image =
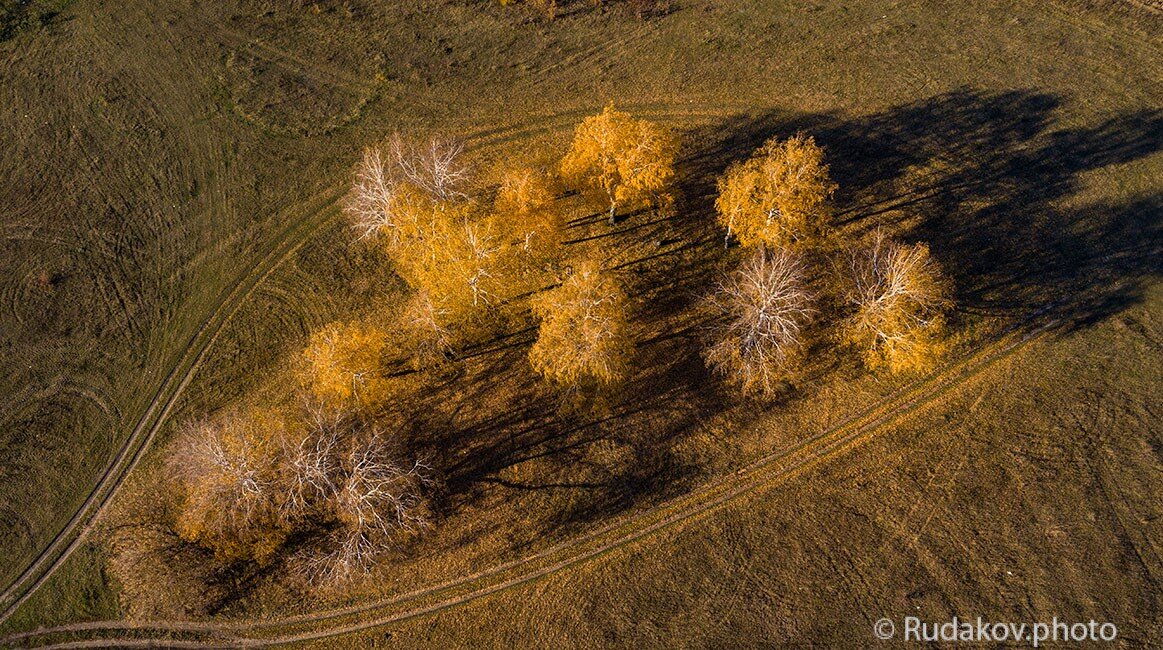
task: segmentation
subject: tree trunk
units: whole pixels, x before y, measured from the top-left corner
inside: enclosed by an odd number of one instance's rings
[[[614,225],[617,205],[614,192],[611,187],[606,187],[610,204],[609,213],[609,221],[610,225]]]

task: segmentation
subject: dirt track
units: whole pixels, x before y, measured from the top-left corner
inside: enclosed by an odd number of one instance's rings
[[[697,518],[745,494],[751,493],[790,477],[820,461],[854,447],[881,430],[926,406],[999,360],[1032,343],[1054,327],[1056,319],[1035,326],[1016,329],[957,364],[913,384],[856,417],[790,448],[773,453],[688,495],[512,563],[377,603],[273,621],[231,623],[165,622],[128,623],[112,621],[68,625],[10,636],[0,641],[11,644],[56,635],[96,633],[117,631],[162,633],[152,637],[110,636],[59,643],[43,647],[62,648],[105,647],[114,644],[124,647],[149,647],[163,641],[170,647],[246,647],[276,645],[313,640],[367,629],[451,608],[545,576],[593,558],[675,524]],[[191,634],[201,637],[173,642],[171,634]],[[324,629],[312,629],[312,624],[336,619],[336,623]]]
[[[162,385],[82,505],[65,526],[36,558],[0,596],[0,623],[5,620],[72,554],[124,480],[141,459],[187,386],[193,379],[219,336],[234,315],[271,273],[303,246],[324,226],[338,215],[338,201],[346,187],[341,183],[333,186],[295,213],[286,215],[281,219],[292,224],[272,242],[262,260],[236,281],[197,330],[179,361],[168,373]],[[478,131],[465,137],[474,147],[485,148],[536,134],[566,128],[586,112],[579,109],[507,126]],[[642,106],[644,113],[666,117],[699,117],[722,114],[723,108],[700,110],[696,108],[673,114],[659,104]]]
[[[4,620],[39,587],[74,550],[130,471],[136,466],[186,387],[195,376],[202,362],[224,327],[259,284],[285,260],[297,250],[335,214],[335,210],[319,206],[306,218],[284,233],[264,259],[239,281],[197,331],[179,364],[171,369],[160,389],[82,506],[39,556],[0,597],[4,607],[0,620]],[[328,197],[328,204],[334,203],[334,197]]]

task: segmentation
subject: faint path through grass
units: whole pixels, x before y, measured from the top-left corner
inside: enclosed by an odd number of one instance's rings
[[[231,622],[188,622],[178,621],[132,622],[104,621],[67,625],[10,636],[0,641],[11,644],[56,635],[115,631],[191,635],[195,638],[112,636],[47,645],[52,648],[119,647],[148,647],[163,640],[169,647],[247,647],[279,645],[320,639],[350,633],[433,613],[529,582],[602,555],[665,528],[707,514],[740,497],[793,477],[816,463],[849,450],[893,424],[929,405],[1001,360],[1041,338],[1059,322],[1056,317],[1037,324],[1049,308],[1045,308],[1010,329],[1008,333],[955,364],[894,393],[856,417],[801,442],[768,455],[685,496],[612,523],[603,528],[501,566],[379,602],[273,621]],[[313,624],[335,620],[335,625],[313,629]]]

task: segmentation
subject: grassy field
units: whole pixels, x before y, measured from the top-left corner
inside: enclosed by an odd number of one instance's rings
[[[394,623],[359,636],[322,641],[316,647],[509,647],[531,645],[539,647],[867,647],[877,644],[871,626],[882,617],[916,616],[928,622],[981,616],[994,621],[1115,621],[1123,647],[1150,647],[1160,636],[1160,511],[1158,399],[1152,399],[1162,378],[1158,362],[1163,292],[1156,286],[1143,303],[1085,331],[1055,335],[1012,356],[863,447],[827,461],[791,481],[539,581],[430,616]]]
[[[601,224],[578,225],[579,246],[602,247],[637,288],[644,360],[631,394],[611,421],[560,426],[538,402],[498,424],[491,414],[536,392],[519,373],[523,347],[483,354],[455,385],[429,386],[428,402],[463,405],[457,416],[429,427],[450,468],[447,515],[436,534],[393,565],[371,594],[403,592],[518,557],[686,493],[730,469],[853,415],[900,386],[842,364],[819,369],[790,402],[762,412],[724,396],[706,376],[681,326],[688,299],[718,268],[708,196],[715,173],[769,136],[807,129],[825,146],[840,188],[840,220],[853,232],[884,224],[930,244],[957,284],[964,354],[1047,305],[1061,323],[1053,342],[1041,343],[876,443],[765,495],[541,582],[399,630],[399,637],[421,642],[514,644],[533,629],[550,645],[618,643],[721,645],[750,630],[777,641],[821,638],[859,646],[879,613],[951,611],[1108,614],[1130,638],[1148,639],[1158,615],[1158,290],[1163,130],[1159,19],[1148,9],[1110,5],[983,2],[951,9],[920,2],[819,3],[681,2],[671,14],[640,22],[623,10],[594,11],[574,2],[552,25],[486,2],[163,2],[151,7],[80,1],[2,11],[0,124],[8,135],[0,156],[3,300],[0,450],[1,585],[15,580],[54,538],[71,542],[87,520],[70,520],[98,485],[98,502],[116,490],[140,449],[156,448],[175,423],[234,401],[318,326],[400,287],[380,257],[351,247],[334,205],[360,146],[398,128],[451,132],[498,159],[538,143],[559,143],[576,120],[611,99],[685,133],[680,218],[652,225],[635,216],[610,236]],[[8,629],[118,614],[100,567],[101,541],[92,535],[8,622]],[[245,617],[363,597],[308,602],[274,582],[221,614]],[[573,612],[549,629],[538,622],[549,610]],[[1000,580],[1003,559],[1022,568]],[[507,625],[484,625],[507,611]]]

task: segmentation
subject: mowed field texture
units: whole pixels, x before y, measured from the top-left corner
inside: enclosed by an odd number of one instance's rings
[[[456,134],[487,159],[563,142],[575,122],[607,103],[676,128],[684,137],[681,216],[670,224],[624,223],[603,260],[641,280],[640,303],[666,314],[673,296],[702,286],[714,269],[699,252],[722,244],[709,208],[715,175],[769,137],[807,131],[824,147],[838,183],[839,223],[855,232],[883,225],[928,242],[956,284],[963,344],[947,363],[952,370],[1017,329],[1037,335],[966,376],[896,405],[868,443],[750,486],[740,497],[642,536],[614,531],[607,553],[572,553],[518,573],[511,590],[436,594],[419,606],[358,611],[333,628],[358,627],[465,600],[471,605],[375,628],[360,643],[580,647],[804,643],[864,645],[879,616],[1103,619],[1115,622],[1131,645],[1159,637],[1161,524],[1159,220],[1163,211],[1163,36],[1150,3],[673,2],[671,12],[641,20],[622,8],[572,3],[550,24],[525,9],[486,2],[73,2],[4,3],[0,33],[0,351],[0,574],[7,631],[121,616],[95,518],[127,479],[157,470],[157,453],[176,424],[229,404],[255,386],[322,324],[360,311],[402,285],[382,256],[352,243],[337,206],[361,147],[395,130]],[[503,371],[519,367],[525,347],[487,356],[465,368],[471,390],[432,390],[432,402],[464,401],[467,413],[437,433],[450,456],[448,515],[432,538],[400,558],[374,590],[310,600],[266,582],[219,614],[226,628],[250,621],[367,603],[484,572],[683,498],[751,462],[857,417],[911,385],[860,373],[853,367],[826,368],[791,401],[761,408],[732,400],[704,373],[690,339],[665,329],[666,319],[640,325],[644,367],[615,422],[560,431],[527,413],[483,426],[521,387]],[[579,228],[578,245],[604,232],[600,223]],[[300,620],[287,636],[316,627]]]

